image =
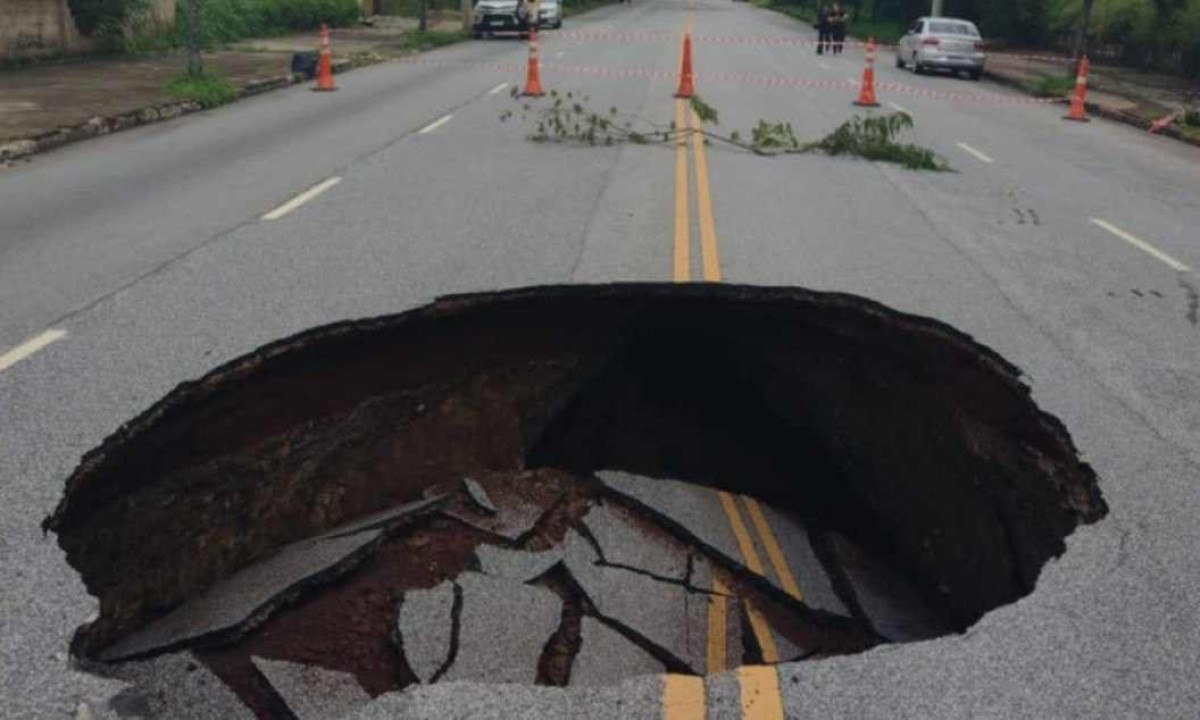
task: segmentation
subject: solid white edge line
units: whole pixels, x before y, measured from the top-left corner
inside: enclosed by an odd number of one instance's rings
[[[888,105],[897,111],[912,115],[912,112],[903,106],[897,103],[889,101]]]
[[[451,120],[453,116],[452,114],[448,114],[431,123],[419,130],[417,134],[426,134],[432,132]]]
[[[333,176],[294,197],[290,200],[262,216],[260,220],[269,221],[278,219],[289,213],[339,183],[342,178],[337,176]]]
[[[509,82],[504,82],[491,89],[488,93],[489,95],[493,95],[497,94],[505,89],[509,86]]]
[[[51,329],[0,355],[0,371],[6,370],[43,349],[49,345],[66,337],[67,332],[57,329]]]
[[[1089,218],[1092,223],[1150,255],[1154,257],[1176,270],[1182,272],[1189,272],[1190,268],[1186,265],[1144,241],[1121,229],[1103,220],[1096,218]]]
[[[986,164],[990,164],[994,163],[994,159],[969,145],[963,142],[958,142],[957,146],[975,157]]]

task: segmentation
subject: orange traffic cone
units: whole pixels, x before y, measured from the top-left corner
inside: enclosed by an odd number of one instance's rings
[[[527,79],[523,94],[524,96],[541,97],[545,94],[540,81],[540,76],[538,52],[537,47],[537,35],[536,26],[534,26],[529,33],[529,55],[527,75]]]
[[[328,26],[323,22],[320,28],[318,74],[314,91],[333,91],[337,89],[334,84],[331,66],[331,58]]]
[[[1072,98],[1068,114],[1064,116],[1064,119],[1081,122],[1086,122],[1090,120],[1086,115],[1085,105],[1087,89],[1087,78],[1090,67],[1090,62],[1087,56],[1083,56],[1080,60],[1077,73],[1075,92]]]
[[[695,93],[692,60],[691,39],[690,34],[685,34],[684,39],[682,63],[678,87],[675,98],[691,98]]]
[[[875,63],[876,45],[874,39],[870,37],[867,47],[866,65],[862,77],[858,99],[852,104],[862,107],[878,107],[879,103],[876,98],[875,91],[874,68]]]

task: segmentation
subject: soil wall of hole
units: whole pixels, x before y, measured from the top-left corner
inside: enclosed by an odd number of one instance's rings
[[[549,465],[581,473],[608,468],[691,481],[755,495],[857,539],[905,570],[951,627],[964,628],[986,611],[1030,592],[1044,562],[1064,550],[1063,539],[1081,522],[1093,522],[1107,513],[1092,470],[1080,460],[1063,425],[1034,405],[1014,366],[961,333],[935,320],[903,314],[859,297],[780,288],[642,284],[546,287],[446,298],[409,313],[322,327],[266,346],[172,392],[83,458],[54,514],[45,521],[102,607],[99,619],[77,632],[74,651],[86,656],[279,546],[419,495],[431,484],[474,472]]]

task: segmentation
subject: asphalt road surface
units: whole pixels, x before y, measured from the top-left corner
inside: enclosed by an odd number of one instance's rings
[[[523,126],[498,117],[516,105],[503,84],[522,81],[523,43],[496,40],[463,44],[425,55],[426,63],[388,63],[340,76],[337,94],[292,88],[198,115],[79,144],[0,172],[0,674],[3,718],[103,717],[120,684],[69,669],[66,642],[96,608],[53,541],[38,529],[81,454],[176,385],[259,345],[320,323],[410,309],[441,294],[546,283],[715,280],[850,292],[951,323],[1021,366],[1040,406],[1063,420],[1098,475],[1112,514],[1072,535],[1065,556],[1047,565],[1032,596],[988,614],[965,634],[824,661],[743,670],[702,680],[650,677],[606,689],[439,684],[369,706],[359,717],[558,717],[587,710],[594,717],[720,717],[1188,717],[1200,706],[1194,669],[1200,664],[1200,529],[1200,299],[1200,150],[1119,125],[1063,123],[1061,107],[1028,102],[1000,87],[947,77],[916,77],[880,58],[881,102],[909,110],[917,122],[911,138],[947,157],[957,173],[920,173],[852,159],[807,156],[767,159],[721,146],[562,147],[527,143]],[[688,119],[673,97],[681,31],[694,29],[698,92],[721,113],[719,129],[748,131],[760,118],[790,121],[803,138],[817,138],[849,117],[864,54],[817,57],[810,46],[749,41],[757,37],[811,37],[811,30],[781,15],[722,0],[645,0],[567,20],[567,33],[541,38],[544,84],[659,123]]]

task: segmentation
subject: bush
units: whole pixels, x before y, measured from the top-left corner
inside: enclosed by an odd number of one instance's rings
[[[166,88],[169,94],[178,100],[188,100],[196,102],[207,109],[230,102],[236,98],[236,90],[230,81],[221,74],[209,71],[197,76],[185,74],[177,76],[168,82]]]
[[[1192,127],[1200,127],[1200,109],[1189,109],[1184,112],[1182,120],[1183,124]]]
[[[1029,91],[1033,94],[1039,97],[1061,97],[1066,95],[1074,89],[1076,83],[1075,79],[1053,76],[1042,76],[1028,84]]]
[[[323,21],[334,27],[354,24],[359,19],[359,8],[356,0],[201,0],[201,38],[206,47],[232,42],[243,38],[283,34],[289,32],[317,28]],[[186,19],[185,0],[180,0],[177,15],[177,26],[180,33],[186,32]]]

